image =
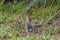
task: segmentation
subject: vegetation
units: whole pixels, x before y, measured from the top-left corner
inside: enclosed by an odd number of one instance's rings
[[[49,24],[43,24],[47,22],[48,23],[47,21],[49,20],[50,21],[49,18],[50,18],[55,15],[55,13],[57,13],[57,11],[59,11],[60,10],[60,0],[36,0],[35,3],[33,3],[34,0],[32,1],[32,0],[31,1],[25,0],[22,1],[20,0],[18,1],[18,0],[14,0],[13,4],[12,2],[8,2],[6,1],[7,3],[5,5],[4,0],[0,0],[0,40],[4,40],[5,38],[6,40],[60,40],[59,38],[56,38],[55,34],[57,34],[60,31],[60,26],[54,25],[52,23],[50,26]],[[27,13],[27,14],[31,14],[31,18],[32,18],[32,23],[34,25],[35,21],[38,19],[39,20],[42,22],[43,26],[42,27],[35,30],[31,35],[33,35],[31,37],[29,36],[30,34],[29,33],[26,33],[25,29],[24,29],[24,24],[25,24],[25,15]],[[30,4],[32,2],[33,3],[33,5],[29,8],[29,5],[32,5]],[[53,23],[54,22],[54,18],[51,19]],[[34,32],[37,31],[37,33]],[[15,4],[14,2],[16,2]],[[25,9],[27,7],[27,9]],[[28,7],[27,7],[28,6]],[[28,9],[29,8],[29,9]],[[26,34],[27,34],[27,35]],[[23,36],[22,36],[23,35]]]

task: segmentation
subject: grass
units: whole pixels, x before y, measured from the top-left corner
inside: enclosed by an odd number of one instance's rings
[[[15,11],[17,12],[14,12],[14,9],[12,4],[10,3],[6,5],[5,5],[2,3],[0,3],[0,36],[2,39],[5,35],[7,38],[7,39],[14,40],[50,40],[48,39],[52,40],[56,40],[54,35],[50,35],[53,34],[54,34],[58,32],[59,30],[60,32],[60,28],[58,27],[54,27],[50,25],[51,26],[47,25],[48,26],[44,25],[41,29],[40,27],[38,31],[37,29],[38,33],[36,36],[36,34],[31,36],[30,38],[28,35],[24,37],[17,36],[17,34],[20,35],[22,30],[20,29],[23,28],[24,24],[20,23],[22,24],[19,23],[20,19],[21,21],[23,20],[20,18],[21,19],[15,17],[18,15],[22,16],[20,15],[23,13],[21,13],[26,6],[27,5],[26,2],[21,2],[23,3],[17,3],[15,6]],[[33,8],[32,6],[31,8],[28,12],[28,13],[33,15],[31,15],[32,19],[32,23],[36,22],[35,21],[35,19],[37,19],[41,21],[43,23],[44,23],[51,17],[56,13],[56,11],[60,10],[60,4],[58,3],[57,5],[51,6],[48,5],[46,8],[41,8],[35,7],[35,5],[37,6],[38,2],[37,4],[34,5],[33,4]],[[24,22],[22,23],[25,23],[25,15],[24,13],[22,18],[24,19]],[[3,22],[3,23],[2,24],[2,22]],[[24,32],[24,29],[23,30]]]

